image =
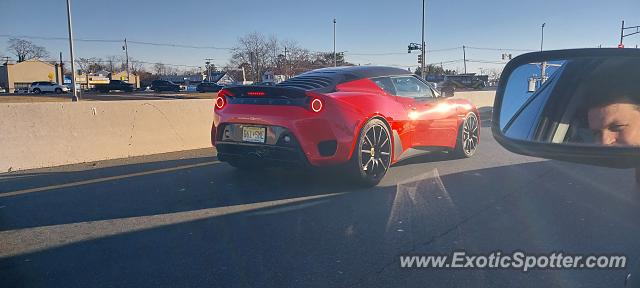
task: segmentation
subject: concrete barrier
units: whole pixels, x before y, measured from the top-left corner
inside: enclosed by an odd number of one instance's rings
[[[454,98],[461,98],[466,99],[472,102],[475,106],[479,108],[488,107],[493,107],[494,100],[496,91],[465,91],[463,92],[455,92],[453,99]]]
[[[199,100],[104,101],[69,103],[17,103],[0,105],[0,172],[86,162],[210,147],[210,131],[213,119],[213,100]]]
[[[108,101],[40,103],[12,103],[0,105],[0,172],[29,169],[161,153],[210,147],[210,130],[213,118],[213,101],[208,99],[202,100],[191,100]],[[456,92],[454,98],[468,99],[483,111],[489,109],[493,104],[495,91]]]

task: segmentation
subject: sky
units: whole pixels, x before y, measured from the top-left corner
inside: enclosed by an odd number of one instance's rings
[[[239,37],[254,32],[298,42],[301,46],[313,51],[333,51],[333,19],[336,19],[336,51],[345,51],[346,61],[362,65],[389,65],[407,68],[417,68],[417,52],[407,54],[407,45],[411,42],[419,43],[421,38],[422,0],[326,0],[322,1],[264,0],[225,1],[209,0],[154,1],[148,0],[72,0],[74,38],[118,40],[126,38],[131,42],[173,43],[182,45],[216,47],[224,49],[200,49],[156,46],[129,43],[129,57],[144,61],[181,65],[204,66],[204,58],[213,58],[216,66],[224,66],[231,56],[228,48],[235,46]],[[541,24],[546,23],[544,31],[544,50],[592,47],[616,47],[619,41],[621,21],[625,20],[628,26],[640,25],[640,0],[585,1],[571,0],[542,0],[532,1],[510,0],[426,0],[425,40],[428,52],[426,63],[443,63],[443,68],[463,70],[463,52],[461,46],[466,46],[467,72],[474,72],[502,66],[501,53],[510,53],[514,56],[528,50],[540,50]],[[0,56],[13,56],[7,49],[7,40],[12,36],[67,37],[66,0],[0,0]],[[112,55],[124,55],[120,43],[75,41],[76,57],[104,57]],[[56,58],[61,51],[64,59],[69,59],[68,42],[64,40],[28,39],[44,47]],[[640,46],[640,34],[625,38],[626,47]]]

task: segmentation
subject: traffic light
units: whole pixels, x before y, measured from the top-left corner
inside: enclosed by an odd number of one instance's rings
[[[421,53],[420,55],[419,53],[418,58],[418,63],[421,64],[422,64],[423,60]]]

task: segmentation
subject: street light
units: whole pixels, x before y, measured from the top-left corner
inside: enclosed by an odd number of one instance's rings
[[[540,75],[541,80],[540,84],[542,85],[546,80],[546,74],[547,62],[545,61],[541,63],[541,71]],[[546,24],[546,22],[541,25],[541,39],[540,50],[542,53],[543,49],[544,33],[544,28]]]
[[[337,63],[336,46],[336,20],[334,17],[333,22],[333,45],[334,63],[334,67],[337,67]]]
[[[426,52],[424,36],[425,32],[425,1],[427,0],[423,0],[422,3],[422,32],[421,53],[422,57],[421,70],[421,77],[426,80],[425,72]]]
[[[67,7],[68,25],[69,42],[70,50],[71,64],[72,76],[73,96],[72,101],[79,101],[79,100],[76,87],[76,77],[75,60],[74,56],[73,35],[72,26],[71,7],[70,0],[67,0],[66,3]]]
[[[540,51],[543,51],[544,33],[544,28],[546,24],[547,23],[543,23],[541,26],[541,38]]]

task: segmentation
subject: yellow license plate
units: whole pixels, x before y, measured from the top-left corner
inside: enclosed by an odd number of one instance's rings
[[[243,131],[242,140],[246,142],[261,143],[265,143],[266,137],[266,128],[264,127],[257,127],[245,126],[244,128],[243,126]]]

